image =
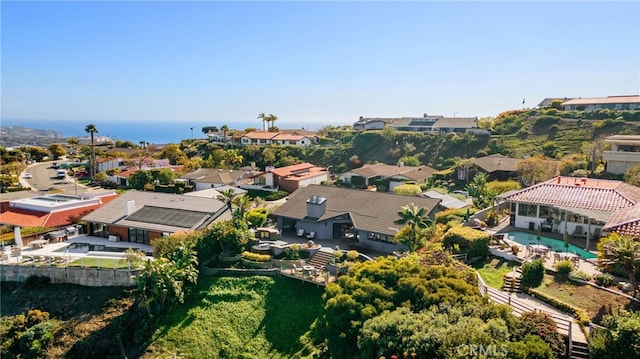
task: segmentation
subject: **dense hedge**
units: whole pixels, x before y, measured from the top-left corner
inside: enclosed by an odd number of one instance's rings
[[[537,259],[530,262],[527,262],[522,265],[522,275],[521,284],[526,288],[534,288],[540,286],[544,277],[545,270],[544,265],[542,259]]]
[[[478,257],[486,257],[489,252],[489,243],[492,236],[488,233],[473,229],[469,227],[458,226],[454,226],[446,232],[443,238],[444,244],[447,249],[456,249],[463,253],[467,253],[469,258]]]

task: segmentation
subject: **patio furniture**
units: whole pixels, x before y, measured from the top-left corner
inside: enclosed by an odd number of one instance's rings
[[[296,234],[297,234],[298,237],[300,237],[304,236],[305,230],[303,229],[298,229]]]
[[[297,272],[302,273],[303,269],[304,268],[299,267],[295,264],[293,264],[293,268],[294,272]]]
[[[309,239],[314,239],[315,237],[315,233],[316,232],[312,231],[305,237]]]

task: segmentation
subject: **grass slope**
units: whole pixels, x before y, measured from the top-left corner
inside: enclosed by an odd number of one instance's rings
[[[290,358],[304,350],[302,336],[310,329],[311,325],[322,312],[321,296],[323,288],[286,278],[254,276],[256,277],[201,277],[199,284],[186,303],[175,310],[161,323],[143,357],[152,358]]]
[[[520,263],[508,261],[502,258],[494,257],[490,257],[485,261],[483,261],[474,263],[473,267],[480,275],[488,286],[497,289],[502,289],[504,283],[503,278],[505,274],[512,271],[514,266],[519,266]]]

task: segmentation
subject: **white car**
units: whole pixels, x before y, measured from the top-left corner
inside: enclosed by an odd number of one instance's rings
[[[25,180],[26,179],[30,179],[32,178],[32,174],[28,172],[27,171],[24,175]]]

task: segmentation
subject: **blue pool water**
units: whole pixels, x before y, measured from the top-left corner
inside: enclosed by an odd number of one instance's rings
[[[505,232],[508,239],[522,245],[538,244],[537,235],[532,233],[515,231]],[[562,252],[566,251],[564,241],[547,237],[540,235],[540,244],[550,247],[552,251],[558,252]],[[583,259],[593,259],[597,257],[596,255],[590,252],[571,244],[569,244],[568,252],[577,254]]]

